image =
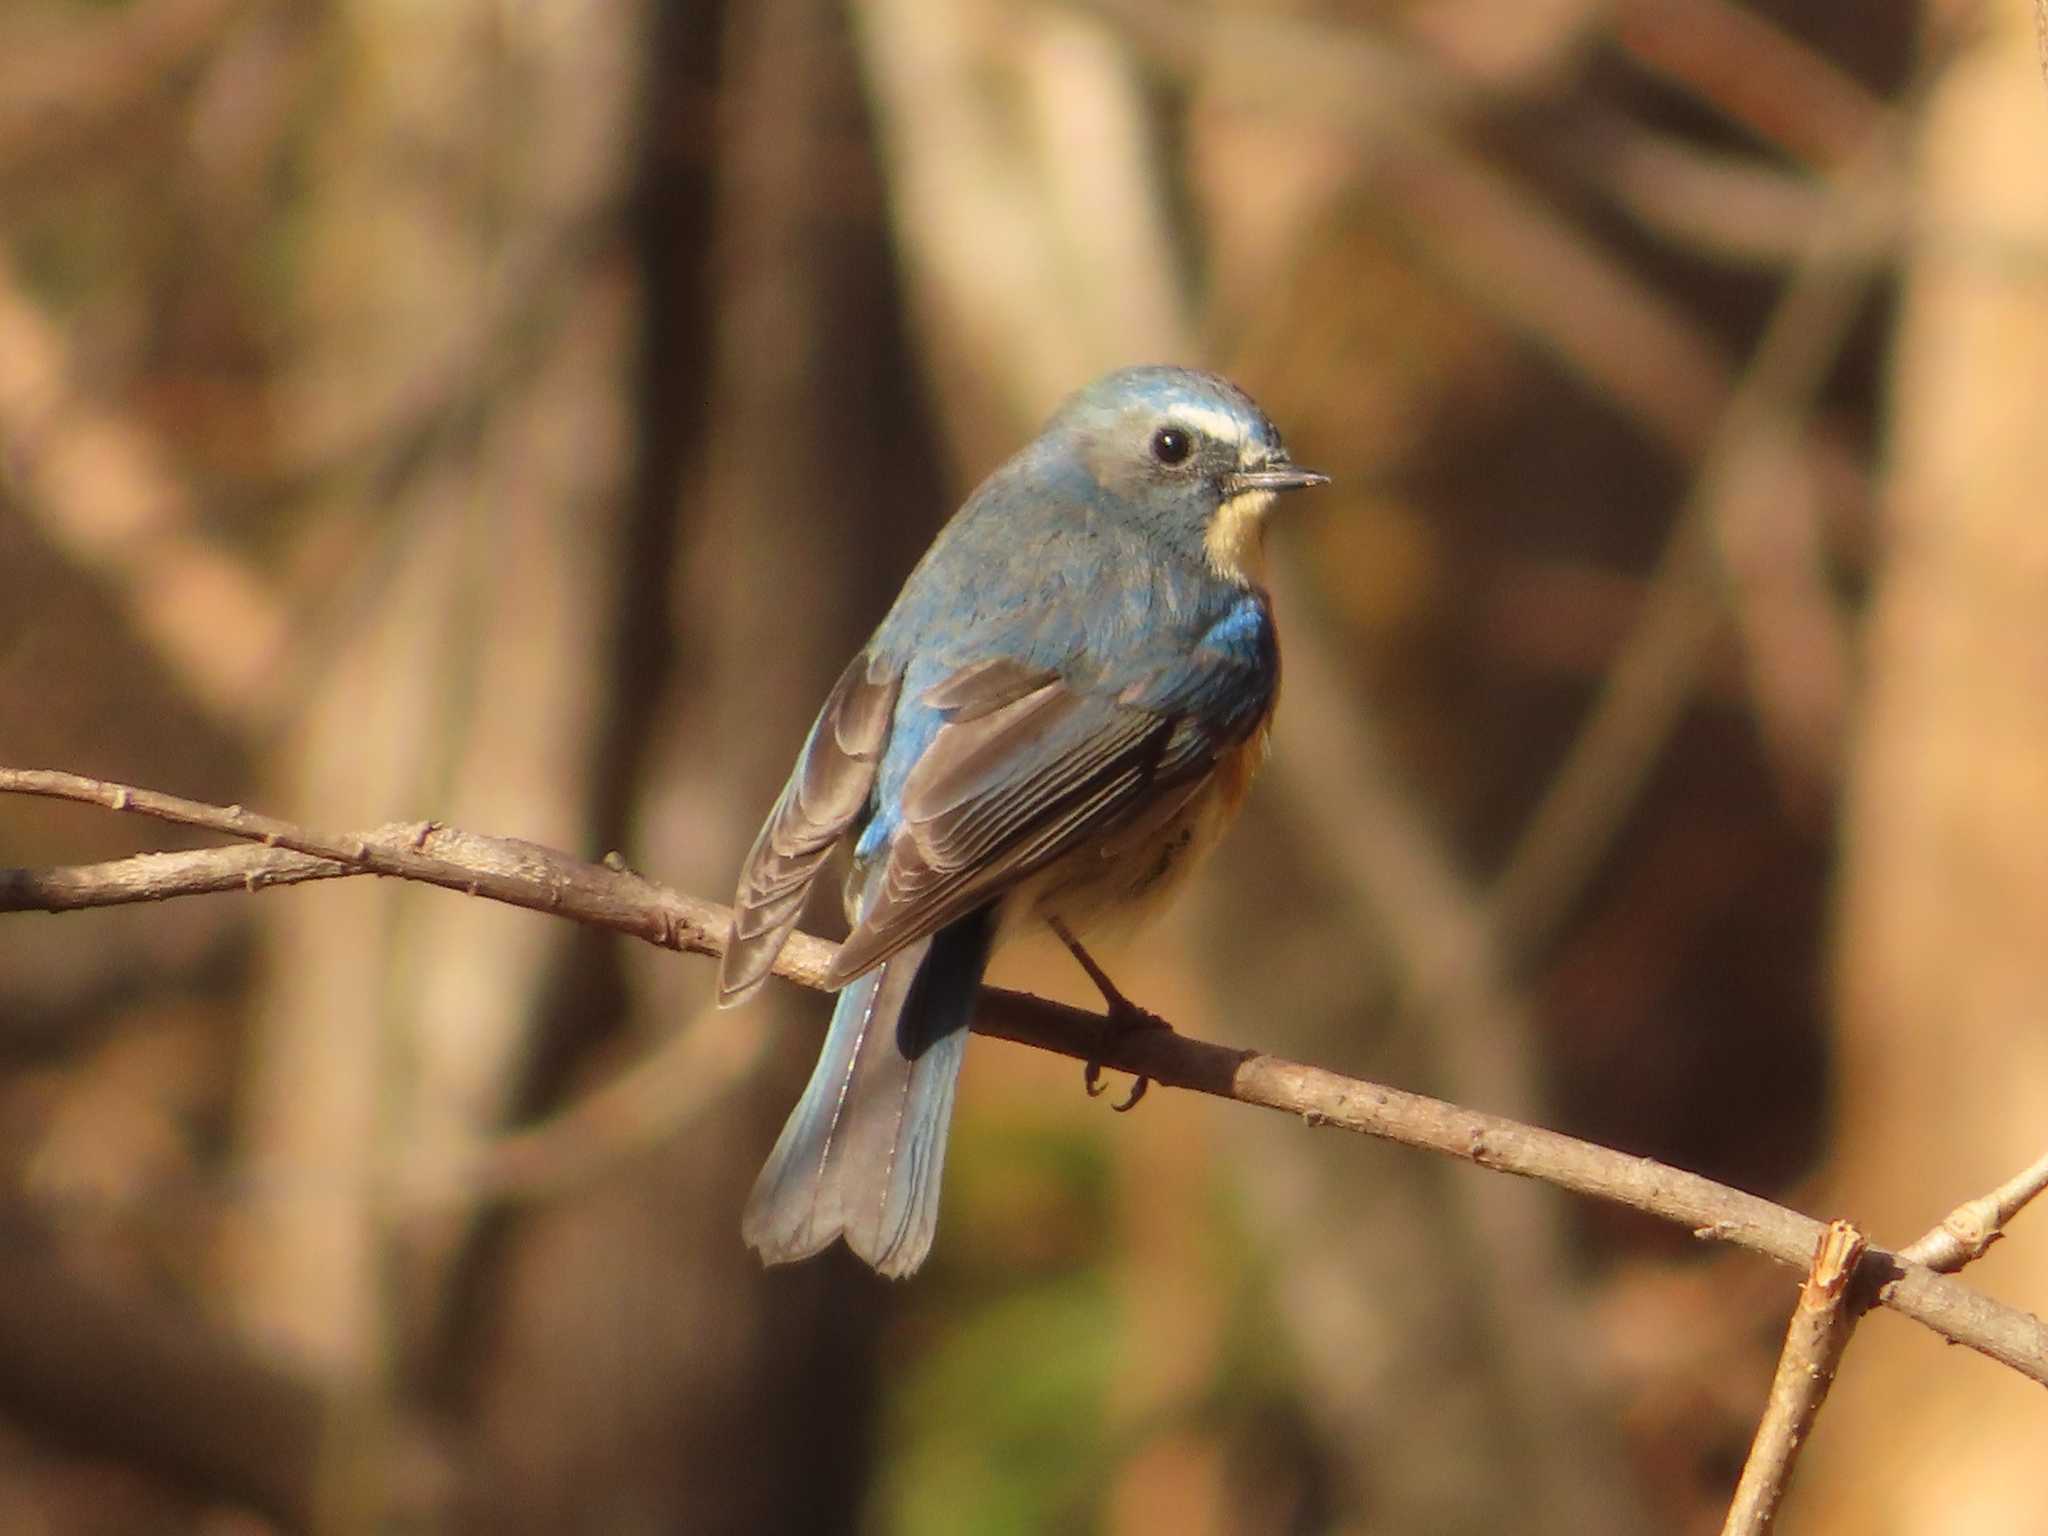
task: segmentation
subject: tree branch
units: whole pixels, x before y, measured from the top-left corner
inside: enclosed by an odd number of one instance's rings
[[[0,791],[93,804],[248,839],[261,847],[150,856],[70,869],[0,870],[0,910],[63,910],[371,873],[416,880],[599,926],[677,951],[716,956],[723,952],[727,908],[667,890],[610,861],[596,866],[521,840],[483,837],[425,821],[335,837],[232,806],[221,807],[60,772],[0,768]],[[1220,1046],[1168,1031],[1129,1031],[1105,1037],[1101,1016],[1015,992],[986,989],[974,1024],[978,1031],[1184,1088],[1296,1114],[1313,1126],[1333,1126],[1424,1149],[1632,1208],[1805,1270],[1826,1231],[1821,1223],[1756,1196],[1669,1166],[1553,1132],[1258,1052]],[[1899,1254],[1871,1248],[1863,1262],[1877,1281],[1875,1301],[2048,1386],[2048,1331],[2039,1320]],[[833,944],[798,933],[777,960],[776,975],[821,989]]]
[[[1939,1273],[1953,1273],[1979,1258],[2003,1235],[2003,1227],[2048,1187],[2048,1153],[1991,1192],[1955,1207],[1938,1226],[1900,1251],[1902,1257],[1924,1265]]]
[[[1860,1312],[1851,1286],[1868,1246],[1863,1234],[1848,1222],[1838,1221],[1826,1227],[1787,1331],[1768,1401],[1723,1528],[1723,1536],[1768,1536],[1798,1455],[1823,1404]]]
[[[62,911],[317,879],[380,875],[419,881],[616,931],[679,952],[720,956],[729,914],[723,906],[676,893],[637,876],[613,858],[600,867],[524,840],[478,836],[432,822],[394,823],[361,833],[323,834],[233,805],[219,806],[58,771],[0,769],[0,791],[72,801],[247,839],[261,847],[147,855],[93,866],[0,870],[0,910]],[[774,972],[808,987],[820,987],[835,946],[799,933],[778,961]]]

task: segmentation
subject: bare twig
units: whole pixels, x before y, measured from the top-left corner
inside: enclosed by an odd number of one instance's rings
[[[1800,1450],[1827,1395],[1857,1317],[1850,1286],[1868,1246],[1864,1235],[1848,1222],[1838,1220],[1826,1227],[1789,1325],[1764,1416],[1758,1428],[1723,1529],[1723,1536],[1767,1536]]]
[[[158,899],[167,896],[352,875],[382,875],[406,878],[618,931],[669,949],[711,955],[722,954],[726,908],[658,887],[621,867],[595,866],[523,840],[483,837],[428,822],[393,824],[357,834],[325,835],[235,806],[218,806],[61,772],[0,769],[0,791],[75,801],[222,833],[303,856],[312,862],[255,860],[244,850],[206,850],[196,854],[150,856],[66,870],[0,871],[0,910],[66,910]],[[778,963],[777,973],[806,986],[820,987],[834,946],[799,934]],[[159,860],[183,861],[171,866],[190,883],[175,888],[157,871]]]
[[[165,898],[337,878],[364,872],[346,863],[276,847],[254,846],[140,854],[122,859],[89,865],[0,869],[0,910],[68,911],[160,900]],[[368,836],[411,835],[415,828],[391,828]]]
[[[2048,1153],[1991,1192],[1957,1206],[1938,1226],[1899,1252],[1900,1256],[1940,1273],[1954,1273],[1982,1256],[2003,1234],[2003,1227],[2022,1209],[2048,1187]]]
[[[1805,1266],[1823,1234],[1821,1223],[1761,1198],[1675,1168],[1556,1133],[1285,1059],[1199,1041],[1168,1030],[1105,1034],[1100,1016],[1019,993],[988,989],[976,1014],[976,1030],[1186,1089],[1297,1114],[1310,1124],[1339,1127],[1542,1181],[1687,1226],[1701,1239],[1724,1241],[1790,1265]],[[672,892],[612,864],[594,866],[527,842],[478,836],[423,822],[340,836],[319,834],[233,806],[219,807],[62,772],[0,768],[0,791],[70,800],[216,830],[347,867],[348,872],[414,879],[611,929],[664,947],[712,956],[722,953],[728,909]],[[1885,1275],[1875,1301],[2048,1386],[2048,1329],[2038,1320],[1902,1256],[1872,1249],[1867,1260]],[[22,880],[0,873],[0,910],[42,910],[41,890],[59,890],[57,911],[92,904],[83,870]],[[833,944],[798,933],[777,962],[776,974],[821,989]],[[178,893],[160,879],[138,884],[125,869],[106,902],[156,899]],[[189,892],[215,892],[241,883],[190,865]]]

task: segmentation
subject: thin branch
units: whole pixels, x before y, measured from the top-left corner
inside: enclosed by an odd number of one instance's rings
[[[1768,1536],[1799,1453],[1826,1397],[1859,1314],[1850,1287],[1868,1247],[1865,1236],[1847,1221],[1837,1221],[1826,1227],[1788,1328],[1763,1420],[1758,1428],[1723,1529],[1723,1536]]]
[[[1687,1226],[1701,1239],[1724,1241],[1793,1266],[1806,1267],[1825,1230],[1812,1218],[1694,1174],[1557,1133],[1281,1058],[1209,1043],[1165,1030],[1105,1035],[1101,1016],[1015,992],[987,989],[974,1022],[978,1031],[1187,1089],[1296,1114],[1310,1125],[1339,1127],[1542,1181]],[[55,771],[0,769],[0,791],[76,801],[222,832],[348,867],[348,872],[409,878],[610,929],[663,947],[712,957],[722,953],[728,909],[664,889],[614,864],[591,865],[531,843],[468,834],[430,822],[396,825],[361,834],[323,835],[268,817]],[[1872,1248],[1864,1262],[1881,1278],[1875,1301],[2048,1386],[2048,1331],[2038,1319],[1899,1255]],[[0,910],[44,910],[38,890],[59,889],[64,899],[56,910],[173,895],[163,880],[148,882],[148,897],[132,879],[94,889],[84,871],[0,872]],[[798,933],[777,961],[776,974],[822,990],[833,944]],[[248,883],[189,864],[192,892],[213,892]]]
[[[1900,1251],[1901,1257],[1923,1265],[1938,1273],[1954,1273],[1982,1256],[2003,1234],[2003,1228],[2016,1214],[2048,1187],[2048,1153],[1991,1192],[1956,1207],[1938,1226]]]
[[[346,863],[276,847],[254,846],[140,854],[117,860],[86,865],[0,869],[0,910],[72,911],[243,889],[252,892],[264,887],[343,877],[364,872]],[[385,830],[410,836],[411,828]]]
[[[722,906],[666,890],[617,865],[596,866],[524,840],[478,836],[432,822],[398,823],[347,835],[322,834],[233,805],[224,807],[57,771],[0,769],[0,791],[73,801],[220,833],[305,857],[310,862],[253,860],[245,849],[151,856],[63,870],[0,870],[0,910],[69,910],[270,884],[357,875],[382,875],[418,881],[618,931],[668,949],[715,956],[722,953],[727,912]],[[779,959],[775,972],[809,987],[821,987],[834,946],[799,933]],[[184,860],[174,867],[189,883],[172,889],[152,860]]]

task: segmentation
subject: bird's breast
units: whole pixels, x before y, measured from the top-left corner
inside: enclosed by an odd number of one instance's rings
[[[1266,755],[1271,716],[1269,710],[1246,738],[1220,752],[1206,776],[1175,787],[1109,834],[1081,846],[1024,882],[1006,902],[1004,929],[1019,932],[1054,916],[1076,933],[1130,930],[1158,913],[1187,877],[1219,842],[1237,814]]]

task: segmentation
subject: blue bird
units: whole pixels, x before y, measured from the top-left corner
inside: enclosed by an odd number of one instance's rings
[[[1263,754],[1279,681],[1278,648],[1260,561],[1264,517],[1278,494],[1327,480],[1292,464],[1272,423],[1246,394],[1214,374],[1147,366],[1110,374],[1071,396],[1039,435],[972,493],[908,579],[890,612],[829,694],[742,871],[718,986],[721,1004],[739,1003],[765,982],[826,856],[845,837],[854,841],[845,901],[851,928],[828,977],[840,994],[817,1066],[755,1185],[743,1218],[743,1237],[769,1265],[809,1257],[839,1238],[882,1275],[910,1275],[933,1243],[946,1139],[973,1003],[993,947],[1023,926],[1049,923],[1102,988],[1114,1018],[1132,1011],[1080,946],[1075,935],[1156,902],[1214,842],[1238,807]]]

